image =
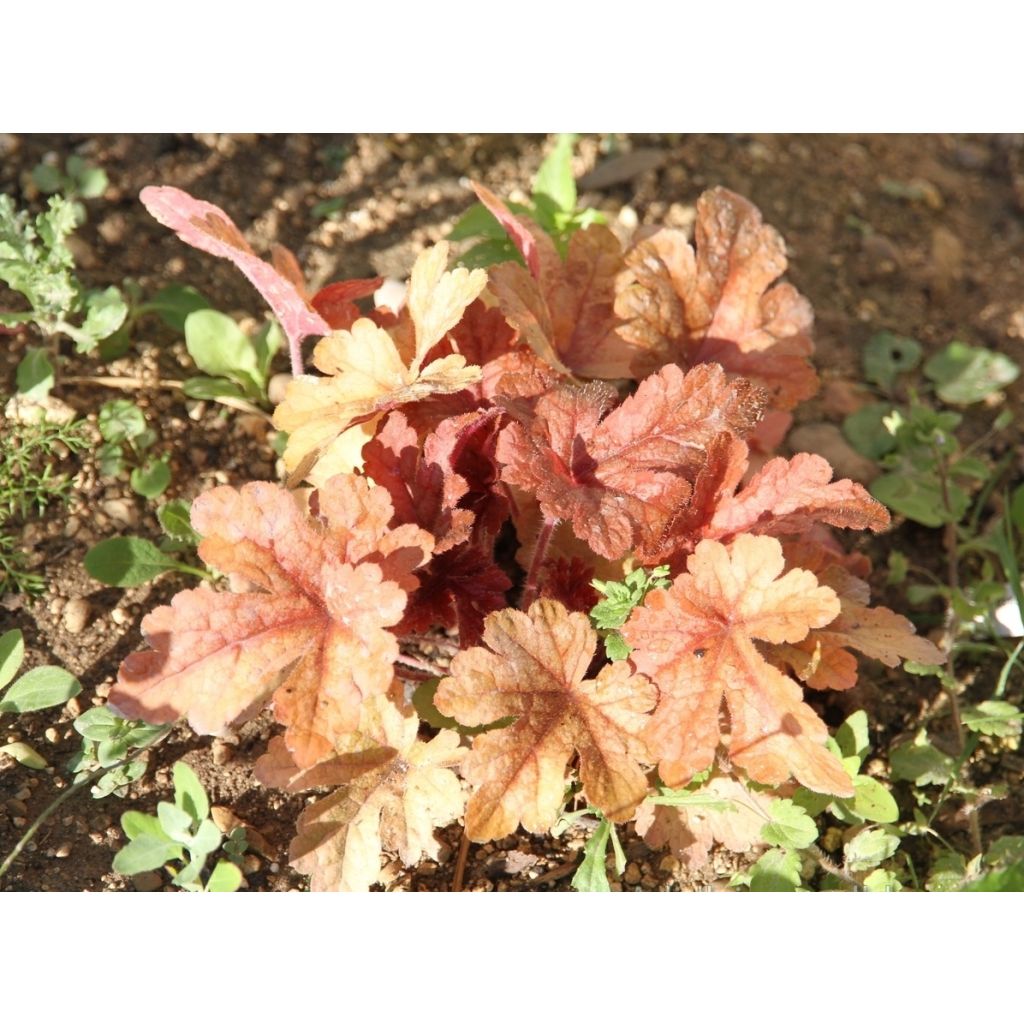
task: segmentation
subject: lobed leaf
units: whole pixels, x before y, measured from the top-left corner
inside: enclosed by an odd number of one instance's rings
[[[812,628],[827,625],[841,611],[838,597],[806,570],[796,569],[781,575],[785,566],[781,545],[774,538],[740,535],[729,545],[702,540],[669,590],[654,590],[621,630],[633,649],[632,660],[639,670],[651,674],[660,691],[660,701],[645,735],[666,785],[682,785],[711,764],[723,735],[720,717],[723,704],[728,713],[730,758],[755,781],[776,786],[793,776],[810,790],[852,797],[851,780],[839,760],[825,749],[826,726],[804,702],[799,686],[768,662],[753,641],[775,644],[800,642]]]
[[[218,734],[234,721],[246,719],[273,697],[276,717],[288,727],[284,737],[297,764],[308,767],[332,751],[338,738],[357,727],[362,700],[391,687],[397,643],[387,628],[400,621],[408,592],[416,587],[414,572],[432,550],[432,537],[413,525],[387,530],[392,508],[386,494],[353,477],[338,477],[318,493],[319,519],[304,514],[290,493],[275,485],[253,482],[239,491],[223,486],[198,497],[192,508],[192,524],[203,537],[198,554],[209,565],[230,576],[246,592],[218,593],[202,588],[177,595],[171,603],[148,614],[141,625],[152,649],[131,655],[123,663],[109,703],[124,716],[164,724],[186,715],[197,733]]]
[[[516,718],[511,726],[476,736],[463,773],[474,789],[466,812],[466,832],[476,842],[508,835],[521,822],[529,831],[544,832],[554,824],[562,803],[569,759],[577,751],[584,797],[613,821],[626,821],[648,789],[641,763],[647,755],[639,737],[656,697],[653,685],[622,662],[604,667],[595,679],[585,679],[598,640],[585,615],[569,612],[559,603],[541,598],[526,613],[508,609],[487,616],[482,645],[456,655],[434,698],[437,710],[468,726],[485,725],[506,717]]]

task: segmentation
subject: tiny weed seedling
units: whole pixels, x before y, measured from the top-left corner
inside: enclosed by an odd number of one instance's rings
[[[53,502],[62,503],[69,499],[71,488],[71,479],[56,470],[60,457],[85,450],[89,443],[82,424],[51,423],[41,419],[36,422],[23,423],[10,419],[0,433],[0,595],[8,591],[40,592],[44,584],[43,578],[27,570],[25,556],[11,527],[15,522],[41,515]]]
[[[186,379],[182,389],[189,398],[217,400],[232,399],[268,404],[267,390],[273,358],[286,339],[276,321],[268,321],[250,337],[231,318],[212,309],[201,309],[188,314],[183,325],[187,349],[197,366],[207,375]]]
[[[104,443],[97,452],[99,468],[104,475],[118,477],[130,470],[129,478],[132,491],[150,500],[159,497],[172,482],[168,455],[154,458],[146,454],[157,441],[156,431],[147,425],[144,412],[133,402],[125,398],[105,402],[99,413],[98,426]]]
[[[110,183],[106,172],[101,168],[91,164],[80,156],[74,154],[67,157],[62,171],[57,158],[43,160],[31,172],[32,181],[42,194],[50,195],[61,193],[74,208],[78,225],[85,223],[87,210],[81,201],[101,197]]]
[[[577,191],[572,169],[572,158],[576,135],[560,134],[550,153],[543,162],[535,179],[530,202],[525,204],[509,202],[508,209],[518,216],[524,216],[551,236],[563,257],[570,237],[590,225],[605,223],[604,214],[594,209],[576,210]],[[482,203],[476,203],[454,225],[448,237],[453,242],[477,238],[481,239],[458,258],[459,265],[470,268],[480,268],[511,260],[521,261],[520,254],[493,212]]]
[[[245,848],[243,830],[235,829],[224,846],[229,859],[218,861],[204,877],[208,858],[220,848],[225,838],[210,816],[209,800],[197,776],[185,762],[179,761],[173,767],[174,802],[159,802],[155,816],[129,810],[121,816],[122,827],[129,842],[114,858],[113,869],[123,874],[132,875],[166,868],[176,886],[189,891],[212,892],[234,892],[241,886],[243,878],[237,863]]]
[[[24,640],[20,630],[14,628],[0,636],[0,716],[7,714],[23,714],[62,705],[81,692],[81,685],[72,674],[57,666],[42,666],[32,669],[16,680],[16,676],[24,660]],[[8,754],[25,767],[36,769],[47,768],[47,761],[32,747],[20,740],[0,745],[0,753]]]
[[[0,197],[0,279],[27,300],[30,310],[22,312],[0,311],[0,325],[8,328],[32,323],[48,342],[50,358],[56,358],[58,337],[65,336],[73,339],[77,352],[89,352],[121,327],[128,313],[127,305],[117,287],[94,290],[85,290],[74,273],[74,259],[66,240],[79,224],[76,206],[59,196],[52,197],[46,210],[33,219],[16,209],[11,197],[4,195]],[[38,389],[40,372],[38,368],[28,375]],[[30,354],[38,366],[42,365],[41,356]]]

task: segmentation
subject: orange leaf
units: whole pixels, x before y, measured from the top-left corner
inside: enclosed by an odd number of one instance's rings
[[[359,733],[353,740],[354,748],[302,772],[291,762],[285,745],[276,740],[257,765],[257,776],[263,782],[296,792],[313,787],[338,786],[335,792],[305,808],[298,820],[298,834],[288,850],[293,868],[311,876],[312,891],[365,891],[378,880],[382,851],[396,852],[404,864],[412,867],[424,856],[436,858],[440,848],[433,829],[450,823],[462,813],[465,801],[460,781],[452,770],[463,757],[459,735],[445,729],[427,743],[417,739],[419,720],[415,715],[405,716],[383,696],[365,702]]]
[[[805,639],[810,629],[825,626],[840,612],[839,598],[806,570],[794,569],[779,577],[785,567],[781,545],[775,538],[740,535],[728,547],[716,541],[701,541],[670,589],[652,591],[622,629],[637,668],[652,675],[662,695],[645,737],[659,761],[660,776],[670,787],[684,784],[711,764],[722,736],[720,717],[723,701],[729,717],[729,753],[753,780],[775,786],[792,776],[812,790],[844,796],[853,795],[850,780],[838,759],[825,749],[826,726],[803,701],[800,686],[771,665],[755,645],[755,640],[791,644]]]
[[[638,737],[656,698],[653,685],[622,662],[603,667],[596,679],[584,679],[596,649],[597,636],[584,615],[569,612],[556,601],[536,600],[527,613],[509,609],[488,615],[484,629],[484,645],[457,654],[435,696],[436,708],[467,726],[484,725],[512,715],[515,724],[477,736],[463,769],[474,790],[467,808],[466,830],[471,840],[482,841],[510,834],[520,822],[531,832],[544,832],[554,824],[563,800],[568,764],[574,750],[578,752],[585,798],[615,821],[627,820],[649,787],[640,762],[647,756]]]
[[[413,525],[387,529],[391,508],[386,494],[353,477],[337,477],[319,493],[320,520],[305,515],[289,492],[275,485],[253,482],[239,491],[223,486],[198,497],[192,506],[192,524],[204,537],[198,552],[205,562],[247,588],[245,593],[218,593],[202,588],[176,595],[172,603],[148,614],[141,625],[152,649],[131,655],[123,663],[109,702],[127,717],[167,723],[185,715],[198,733],[217,734],[233,722],[251,716],[272,698],[278,720],[287,725],[286,742],[298,765],[309,766],[331,752],[340,738],[357,727],[362,700],[391,687],[398,644],[387,628],[401,619],[408,591],[416,586],[414,571],[431,553],[432,537]]]
[[[481,379],[481,369],[467,365],[463,355],[446,355],[423,366],[426,356],[460,320],[466,307],[477,297],[487,281],[485,272],[460,269],[445,273],[448,245],[442,242],[421,254],[413,267],[409,288],[408,306],[416,336],[407,363],[394,336],[368,318],[357,319],[348,330],[338,331],[321,340],[314,351],[313,363],[326,377],[301,376],[289,383],[284,400],[275,412],[274,425],[290,434],[283,459],[292,476],[319,484],[337,473],[349,472],[361,465],[361,448],[372,435],[375,421],[390,409],[434,395],[458,392]]]
[[[730,373],[746,377],[767,391],[773,409],[788,410],[817,391],[817,377],[810,364],[812,315],[809,303],[789,284],[771,284],[787,269],[784,240],[774,229],[764,224],[756,206],[724,188],[713,188],[698,199],[694,247],[690,246],[681,230],[660,229],[644,237],[625,256],[627,269],[618,282],[615,310],[623,322],[619,334],[634,347],[633,372],[640,376],[670,362],[689,367],[702,362],[717,362]]]
[[[547,518],[570,520],[577,535],[605,558],[620,558],[634,546],[657,544],[664,530],[689,500],[693,481],[706,462],[708,446],[723,430],[743,436],[752,429],[761,411],[761,394],[742,381],[727,382],[719,366],[705,365],[686,373],[670,365],[641,383],[636,393],[605,416],[617,397],[609,385],[564,386],[538,398],[528,424],[511,423],[499,437],[497,457],[504,464],[503,479],[536,495]]]

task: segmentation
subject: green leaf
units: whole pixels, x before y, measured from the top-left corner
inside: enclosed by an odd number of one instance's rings
[[[845,417],[842,427],[842,431],[849,442],[859,453],[874,461],[895,450],[897,444],[896,439],[886,426],[884,420],[894,411],[890,404],[870,404]]]
[[[31,171],[31,179],[38,189],[45,194],[51,194],[64,190],[65,178],[59,167],[48,163],[40,163]]]
[[[16,385],[19,393],[32,398],[45,398],[53,387],[55,382],[55,372],[46,350],[41,347],[29,347],[18,365],[16,373]]]
[[[339,196],[320,201],[313,205],[310,212],[313,217],[317,219],[331,219],[336,214],[344,210],[347,204],[347,197]]]
[[[124,587],[133,587],[148,581],[165,572],[183,568],[182,564],[167,556],[149,541],[134,537],[118,537],[103,541],[91,548],[84,558],[85,568],[93,578],[108,585]]]
[[[143,306],[139,313],[155,313],[169,328],[184,333],[186,319],[193,312],[210,308],[210,303],[200,291],[189,285],[172,284],[159,290],[148,303]]]
[[[494,265],[509,261],[522,262],[518,252],[510,240],[506,237],[501,239],[488,239],[473,246],[458,258],[459,265],[469,269],[485,269]]]
[[[853,802],[853,811],[863,819],[879,823],[892,823],[897,821],[899,817],[898,807],[889,790],[876,779],[866,776],[858,776],[854,781],[855,796]]]
[[[865,347],[863,355],[864,372],[867,380],[878,385],[886,391],[891,391],[899,374],[913,370],[920,362],[922,351],[920,344],[912,338],[902,336],[886,331],[873,335]]]
[[[606,865],[607,851],[612,825],[607,819],[602,818],[594,832],[585,844],[583,860],[572,878],[572,887],[580,892],[610,892]]]
[[[1019,374],[1019,366],[1005,355],[985,349],[972,347],[960,341],[954,341],[944,350],[929,359],[924,366],[924,375],[937,384],[936,393],[943,401],[955,404],[969,404],[981,401],[1012,383]]]
[[[91,708],[74,720],[73,727],[77,732],[88,740],[101,741],[108,739],[118,727],[122,720],[115,717],[106,705]]]
[[[9,755],[24,767],[34,770],[42,770],[48,766],[48,762],[32,747],[28,744],[23,742],[13,742],[0,746],[0,753]]]
[[[761,836],[766,843],[788,849],[802,849],[812,844],[818,837],[818,828],[803,808],[790,799],[776,799],[771,802],[769,809],[772,820],[762,828]]]
[[[877,868],[868,874],[861,883],[867,892],[897,892],[902,891],[903,887],[895,873],[881,868]]]
[[[828,806],[834,802],[835,798],[828,794],[822,794],[811,791],[803,787],[799,787],[793,795],[792,799],[798,806],[802,807],[812,819],[824,811]]]
[[[22,633],[20,629],[12,629],[0,636],[0,690],[7,686],[20,668],[24,659],[25,647]]]
[[[192,817],[188,812],[175,804],[162,801],[157,805],[157,816],[160,824],[168,838],[187,847],[193,840],[192,832],[194,825]]]
[[[506,239],[506,233],[497,220],[482,203],[476,202],[457,221],[447,236],[449,241],[461,241],[469,238],[480,237],[490,240],[499,240]]]
[[[870,749],[868,717],[865,711],[859,710],[849,716],[836,732],[835,738],[843,757],[857,757],[861,763]]]
[[[232,318],[212,309],[206,309],[190,313],[185,322],[185,337],[188,350],[199,369],[213,377],[227,377],[236,380],[241,373],[249,380],[258,367],[256,353],[248,338]]]
[[[925,889],[930,892],[951,892],[958,891],[963,884],[968,871],[967,862],[962,854],[952,851],[942,851],[934,860],[925,883]]]
[[[170,841],[163,829],[157,817],[137,811],[131,810],[123,813],[120,820],[122,829],[129,840],[134,840],[140,836],[147,835],[157,838],[166,843]]]
[[[229,861],[220,861],[211,873],[205,889],[206,892],[218,892],[225,893],[236,892],[241,886],[243,879],[242,873],[238,867]]]
[[[187,845],[192,858],[200,858],[205,862],[206,857],[220,846],[222,839],[222,834],[213,821],[208,818],[201,822],[195,835]]]
[[[24,713],[43,709],[63,704],[81,692],[81,685],[73,675],[64,669],[54,666],[43,666],[30,670],[7,689],[0,703],[0,712]]]
[[[563,133],[558,135],[555,145],[539,168],[533,187],[534,200],[544,195],[554,202],[559,209],[567,213],[573,213],[577,200],[577,190],[572,171],[573,148],[576,140],[575,134]]]
[[[128,308],[118,288],[112,286],[100,291],[90,291],[85,298],[86,317],[80,329],[93,343],[84,348],[79,341],[79,351],[91,350],[95,343],[113,334],[123,326],[128,314]]]
[[[182,390],[185,396],[195,400],[218,400],[222,398],[245,399],[245,393],[238,385],[231,381],[219,378],[203,377],[195,377],[184,380]]]
[[[98,418],[98,425],[102,438],[110,444],[121,444],[142,434],[147,428],[144,414],[134,402],[125,399],[108,401],[101,407]]]
[[[125,468],[124,453],[120,445],[107,443],[100,446],[96,453],[98,467],[102,475],[114,477],[121,475]]]
[[[160,506],[157,511],[157,517],[163,530],[167,536],[174,540],[186,543],[194,547],[198,545],[201,539],[198,533],[192,528],[190,520],[190,503],[183,499],[175,499]]]
[[[794,892],[801,886],[801,861],[798,853],[791,849],[771,849],[762,855],[750,869],[749,888],[752,892]]]
[[[888,572],[886,580],[886,584],[890,586],[898,586],[905,583],[910,566],[909,560],[902,552],[896,551],[890,551],[887,564]]]
[[[1019,892],[1024,891],[1024,861],[1003,870],[992,872],[965,886],[961,891],[968,892]]]
[[[270,371],[274,355],[282,348],[286,340],[283,331],[276,320],[270,319],[255,334],[251,342],[256,357],[257,367],[254,375],[259,385],[261,394],[265,395],[266,384]]]
[[[67,162],[67,169],[69,176],[73,178],[75,183],[75,190],[82,198],[91,199],[100,197],[107,189],[109,182],[106,172],[101,168],[88,164],[78,156],[70,156]]]
[[[868,828],[859,833],[844,845],[844,859],[846,870],[850,872],[860,872],[875,868],[894,854],[900,843],[900,837],[879,828]]]
[[[894,780],[908,780],[920,785],[944,785],[950,777],[955,767],[954,759],[938,750],[929,742],[925,733],[921,732],[912,741],[899,745],[890,752],[891,775]]]
[[[185,761],[178,761],[173,768],[173,777],[175,792],[175,802],[177,806],[187,812],[197,825],[209,816],[209,801],[206,793],[194,771]]]
[[[136,493],[148,499],[159,497],[167,488],[171,481],[171,471],[165,459],[147,462],[144,466],[133,469],[130,476],[130,485]]]
[[[894,511],[924,526],[938,527],[949,521],[958,522],[966,513],[970,505],[969,495],[954,484],[948,487],[951,509],[947,511],[941,482],[936,475],[902,471],[881,476],[871,482],[869,489],[874,497]]]
[[[144,834],[133,840],[115,855],[112,865],[114,871],[126,875],[133,875],[161,868],[168,863],[182,858],[182,851],[180,846],[168,840],[162,840],[153,835]]]
[[[621,633],[617,631],[611,631],[604,638],[604,643],[606,655],[611,662],[625,660],[631,652],[632,648],[624,639]]]
[[[1009,737],[1020,736],[1022,713],[1016,706],[1006,701],[998,700],[987,700],[974,707],[968,707],[962,711],[962,724],[972,732],[990,736]]]
[[[513,718],[507,717],[482,726],[470,727],[463,726],[454,719],[441,714],[434,704],[434,696],[442,679],[436,678],[421,683],[413,693],[412,704],[418,716],[426,723],[438,729],[450,729],[466,736],[473,736],[493,730],[506,727],[513,723]]]

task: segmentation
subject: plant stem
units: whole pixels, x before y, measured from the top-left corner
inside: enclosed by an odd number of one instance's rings
[[[85,787],[93,784],[108,772],[115,770],[137,759],[140,753],[161,741],[170,733],[172,727],[168,726],[165,730],[137,749],[130,755],[111,765],[97,769],[85,778],[73,784],[45,808],[28,829],[0,866],[0,879],[2,879],[17,858],[38,830],[59,807],[73,795]]]
[[[538,534],[525,586],[519,603],[522,610],[527,610],[538,594],[540,573],[555,528],[558,524],[559,519],[545,517]]]
[[[459,892],[463,891],[464,878],[466,865],[467,864],[470,842],[464,828],[463,828],[451,889],[452,892]]]
[[[400,653],[396,659],[398,663],[417,670],[426,674],[432,677],[443,677],[446,673],[437,666],[427,661],[408,654]]]

